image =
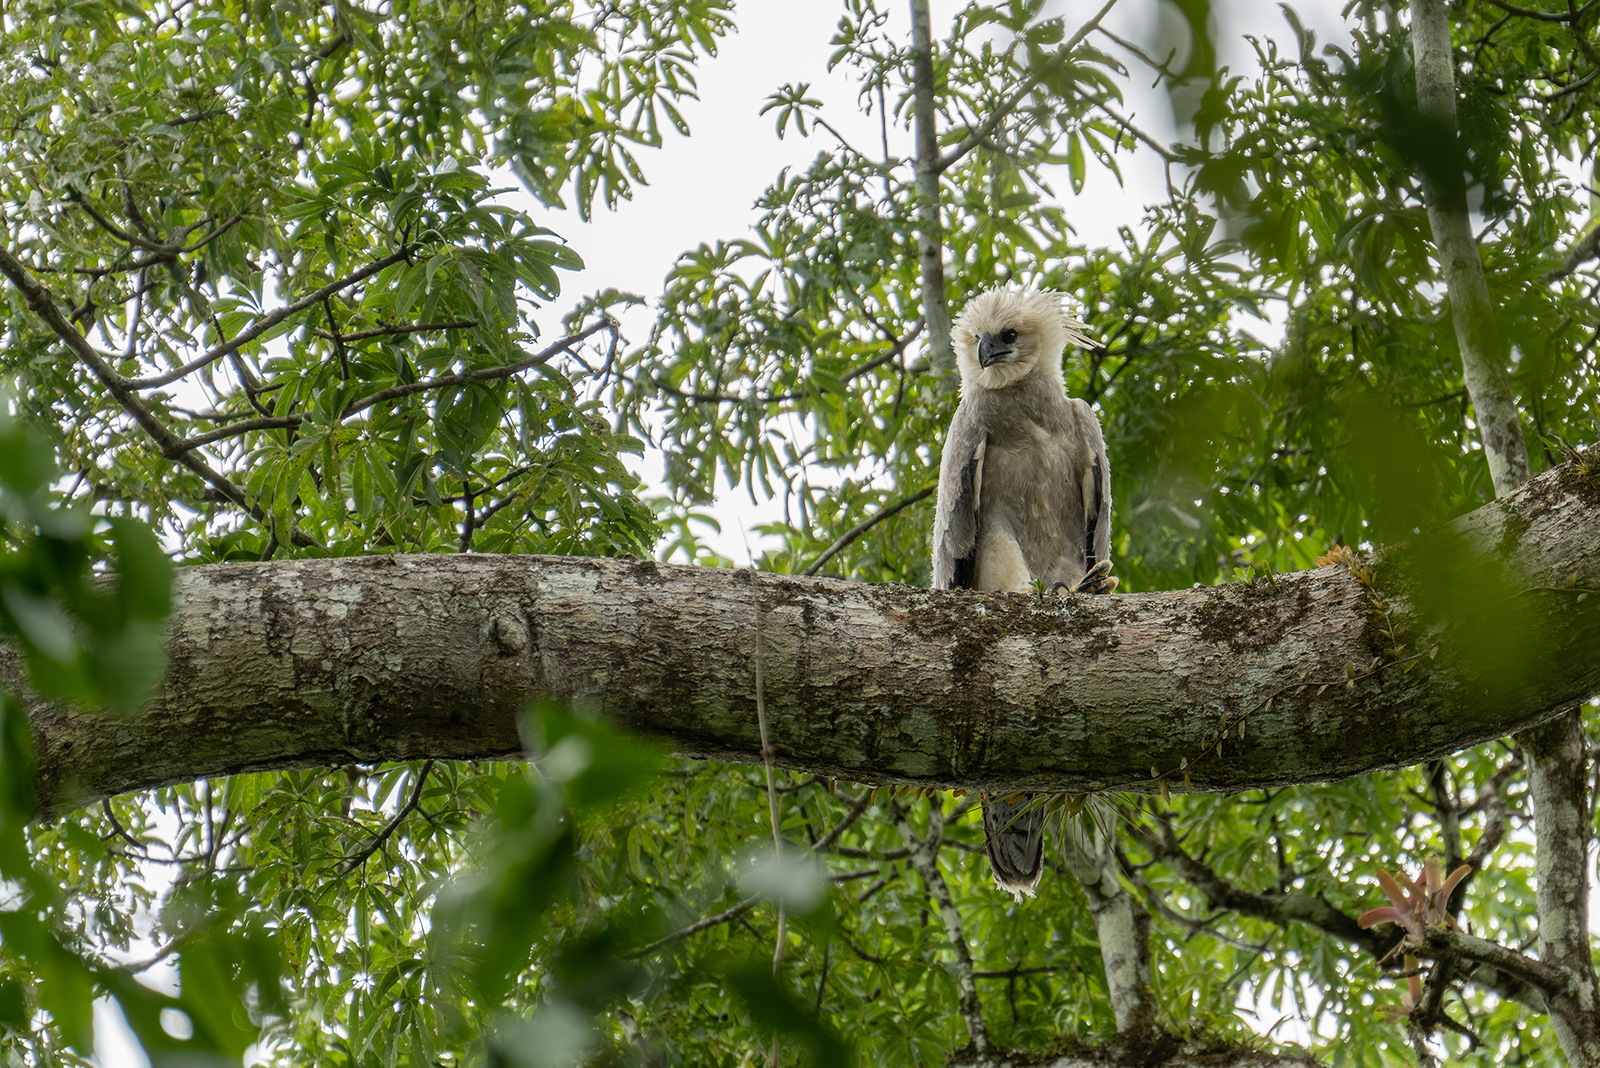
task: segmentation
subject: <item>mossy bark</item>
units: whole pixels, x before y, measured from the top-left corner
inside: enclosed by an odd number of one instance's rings
[[[871,783],[1010,790],[1233,790],[1324,780],[1418,762],[1532,725],[1600,690],[1600,596],[1581,593],[1600,584],[1600,496],[1587,492],[1598,474],[1559,470],[1458,521],[1450,531],[1463,588],[1507,591],[1468,604],[1466,622],[1504,619],[1515,605],[1520,660],[1515,673],[1479,655],[1461,618],[1431,618],[1417,607],[1431,553],[1423,546],[1389,556],[1365,586],[1343,566],[1196,591],[1091,597],[940,591],[618,560],[476,555],[415,555],[200,566],[179,572],[165,677],[145,709],[132,716],[72,708],[27,696],[44,808],[71,806],[126,791],[240,771],[431,758],[502,759],[520,755],[517,716],[533,698],[549,697],[603,713],[684,753],[751,763],[761,759],[752,664],[758,599],[763,612],[766,702],[777,762],[795,769]],[[0,672],[14,688],[22,681],[15,653],[0,649]]]

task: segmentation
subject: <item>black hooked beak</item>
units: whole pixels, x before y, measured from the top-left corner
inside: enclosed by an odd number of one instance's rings
[[[978,340],[977,355],[981,367],[986,368],[996,363],[1004,361],[1013,351],[1011,345],[1002,339],[1004,335],[998,338],[993,334],[985,333]],[[1003,333],[1009,334],[1014,332],[1008,330]]]

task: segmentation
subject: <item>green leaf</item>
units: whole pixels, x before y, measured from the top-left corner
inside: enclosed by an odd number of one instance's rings
[[[722,971],[725,981],[752,1016],[761,1030],[774,1031],[794,1041],[806,1055],[806,1063],[822,1066],[847,1066],[857,1063],[854,1053],[841,1038],[804,1008],[790,991],[773,978],[770,961],[755,960],[743,963],[726,965]]]

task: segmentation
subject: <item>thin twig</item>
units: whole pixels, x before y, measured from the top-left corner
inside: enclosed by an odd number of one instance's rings
[[[474,320],[454,321],[403,325],[391,324],[382,324],[377,328],[340,334],[336,335],[325,331],[313,330],[313,334],[326,340],[341,340],[347,343],[380,336],[398,335],[439,330],[471,329],[478,326],[478,322]]]
[[[1178,162],[1178,157],[1108,104],[1102,101],[1096,101],[1095,106],[1109,117],[1128,134],[1152,149],[1161,156],[1166,163],[1171,164]]]
[[[349,362],[344,339],[338,328],[331,303],[331,296],[323,298],[323,305],[340,367],[340,382],[348,382],[349,376]]]
[[[337,416],[341,421],[379,403],[426,391],[510,376],[547,362],[554,356],[611,325],[606,319],[579,333],[562,339],[536,354],[518,362],[386,388],[352,401]],[[172,457],[205,444],[254,430],[292,428],[301,426],[304,416],[286,415],[244,420],[189,439],[174,439]]]
[[[157,262],[168,260],[176,253],[177,249],[165,244],[148,241],[114,224],[85,199],[74,192],[69,191],[68,200],[74,203],[105,231],[114,237],[132,247],[157,254]]]
[[[953,973],[958,993],[958,1007],[965,1021],[974,1051],[981,1057],[989,1052],[989,1041],[975,982],[975,970],[959,913],[938,865],[938,848],[943,835],[944,822],[939,800],[935,798],[929,804],[929,831],[926,838],[919,838],[912,829],[907,812],[898,803],[893,807],[901,835],[910,850],[909,862],[921,877],[941,919],[953,952]]]
[[[1054,973],[1060,971],[1075,970],[1070,966],[1040,966],[1024,968],[1019,966],[1002,971],[973,971],[973,979],[1010,979],[1025,975]]]
[[[856,895],[856,901],[859,903],[864,903],[887,885],[890,880],[885,877],[881,877],[868,887],[863,890]]]
[[[873,790],[863,789],[843,818],[820,838],[813,847],[813,852],[819,855],[829,851],[843,832],[856,821],[865,810],[872,798]]]
[[[1163,71],[1167,64],[1157,60],[1134,43],[1101,26],[1096,28],[1098,32],[1134,55],[1152,69],[1158,71]],[[1176,51],[1170,53],[1166,62],[1170,63]]]
[[[125,388],[144,390],[169,384],[235,351],[289,317],[322,302],[328,297],[352,286],[407,258],[415,249],[414,242],[350,274],[325,285],[297,301],[292,302],[262,316],[231,339],[221,342],[196,359],[162,375],[151,378],[135,380],[119,379]]]
[[[121,838],[140,851],[141,859],[148,859],[148,847],[131,836],[118,819],[113,811],[110,800],[102,800],[102,811],[110,823],[116,836]]]
[[[172,243],[162,246],[155,246],[158,250],[143,258],[135,258],[119,265],[94,268],[72,268],[70,273],[98,280],[114,274],[123,274],[141,272],[152,266],[170,265],[178,256],[198,251],[225,233],[240,221],[242,214],[236,214],[205,237],[192,245],[174,247]],[[206,220],[182,229],[176,243],[181,245],[183,239]]]
[[[342,877],[360,866],[383,846],[409,814],[418,808],[427,778],[434,764],[434,760],[430,759],[424,762],[417,775],[415,786],[410,797],[406,803],[363,850],[349,858],[338,874]]]
[[[747,396],[719,393],[704,393],[681,390],[660,377],[647,380],[656,388],[693,403],[742,404],[752,401],[765,405],[784,403],[806,397],[806,391],[800,390],[774,394]],[[880,325],[892,345],[889,349],[838,378],[841,384],[847,384],[900,357],[908,346],[921,335],[925,321],[919,318],[910,330],[902,337],[896,338]],[[624,381],[635,381],[624,377]]]
[[[1548,272],[1542,277],[1542,281],[1548,284],[1561,280],[1569,275],[1585,262],[1600,254],[1600,225],[1596,225],[1586,235],[1571,246],[1560,266]]]
[[[192,448],[161,422],[132,390],[125,378],[114,371],[105,357],[67,321],[48,288],[33,278],[24,265],[5,248],[0,246],[0,269],[22,293],[27,304],[78,357],[101,382],[123,410],[152,437],[163,456],[187,467],[215,489],[222,496],[261,522],[267,522],[266,512],[239,487],[192,452]],[[317,540],[297,529],[291,534],[296,545],[326,549]]]
[[[299,426],[302,421],[302,416],[272,416],[242,420],[193,437],[182,439],[182,449],[190,450],[253,431],[275,429],[293,428]]]
[[[143,316],[145,287],[141,284],[134,293],[134,306],[127,320],[126,341],[123,352],[123,357],[125,361],[133,359],[136,355],[139,330]]]
[[[853,528],[838,539],[800,574],[807,576],[815,576],[826,563],[835,555],[873,527],[897,514],[907,508],[931,496],[937,487],[935,483],[926,487],[916,493],[881,511]]]
[[[665,946],[711,928],[737,919],[761,901],[760,896],[752,896],[722,912],[702,919],[626,954],[628,958],[632,959],[648,955]]]
[[[825,989],[831,962],[831,942],[825,942],[824,947],[824,955],[818,983],[812,1016],[820,1018]]]
[[[647,955],[662,947],[708,929],[737,919],[761,900],[760,896],[753,896],[722,912],[702,919],[627,954],[630,959]],[[825,852],[849,826],[856,821],[871,801],[872,793],[871,789],[864,789],[845,814],[817,843],[815,849],[817,853]]]
[[[181,934],[157,949],[156,953],[152,956],[143,960],[130,962],[121,966],[129,972],[136,974],[147,970],[162,962],[174,952],[186,934]]]
[[[1174,908],[1143,878],[1128,865],[1123,864],[1123,873],[1138,890],[1148,905],[1169,920],[1190,931],[1192,935],[1204,935],[1245,952],[1258,955],[1266,950],[1267,943],[1253,944],[1216,930],[1209,921],[1197,920],[1185,915]],[[1119,849],[1119,859],[1124,859]]]
[[[473,536],[477,526],[476,521],[475,508],[476,496],[472,491],[468,482],[464,480],[462,500],[465,514],[462,525],[462,531],[459,541],[459,552],[465,553],[470,550]]]
[[[535,355],[514,363],[387,388],[353,401],[344,408],[339,417],[343,419],[382,402],[429,390],[506,377],[545,363],[561,352],[603,330],[615,330],[615,324],[610,318],[605,318],[575,335],[568,336],[554,343]]]
[[[1594,5],[1593,0],[1580,9],[1572,8],[1569,4],[1569,10],[1563,13],[1538,11],[1517,6],[1498,0],[1488,0],[1492,5],[1510,14],[1539,21],[1571,24],[1576,29],[1580,21]]]

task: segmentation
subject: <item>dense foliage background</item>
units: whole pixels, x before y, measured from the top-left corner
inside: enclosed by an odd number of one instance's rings
[[[1492,498],[1421,197],[1428,167],[1461,173],[1535,469],[1594,437],[1600,407],[1593,213],[1600,66],[1595,5],[1463,3],[1451,10],[1461,137],[1444,139],[1418,118],[1407,13],[1360,0],[1347,9],[1353,49],[1320,48],[1289,8],[1248,79],[1216,68],[1213,15],[1202,0],[1170,5],[1181,41],[1125,41],[1033,0],[968,5],[935,31],[930,81],[919,69],[900,5],[846,0],[833,44],[885,135],[877,152],[838,137],[803,86],[773,87],[776,132],[817,142],[812,166],[774,178],[755,230],[687,250],[656,299],[649,337],[626,340],[605,311],[627,299],[492,185],[505,166],[542,202],[590,213],[625,199],[695,85],[694,70],[733,26],[733,4],[291,0],[16,0],[0,18],[0,267],[5,267],[4,624],[31,651],[35,684],[85,701],[136,702],[165,600],[163,550],[185,563],[403,551],[677,555],[715,564],[693,520],[728,482],[787,496],[790,517],[762,568],[925,585],[939,441],[957,399],[928,309],[1011,280],[1069,293],[1104,346],[1068,356],[1068,389],[1097,406],[1114,466],[1116,570],[1128,590],[1178,588],[1305,568],[1334,544],[1379,545]],[[777,1029],[789,1055],[866,1063],[940,1064],[972,1036],[964,976],[995,1043],[1040,1051],[1108,1037],[1114,1025],[1085,893],[1060,864],[1021,907],[989,886],[973,798],[892,795],[781,773],[776,787],[788,858],[774,861],[762,772],[664,759],[555,709],[529,716],[537,767],[449,764],[264,774],[173,787],[27,825],[26,731],[6,718],[0,1019],[8,1064],[82,1064],[94,993],[113,995],[154,1061],[188,1051],[290,1064],[750,1064]],[[1318,1055],[1340,1065],[1408,1064],[1430,1049],[1472,1064],[1546,1064],[1558,1057],[1547,1019],[1490,978],[1458,975],[1439,1022],[1408,1036],[1393,938],[1352,934],[1354,916],[1383,902],[1376,872],[1475,864],[1453,905],[1477,935],[1520,947],[1535,925],[1523,754],[1511,740],[1403,773],[1236,797],[1154,797],[1113,801],[1122,879],[1151,914],[1160,1025],[1179,1034],[1270,1048],[1286,1031],[1239,1008],[1298,1015]],[[1111,248],[1078,245],[1071,223],[1089,170],[1126,166],[1134,149],[1166,166],[1170,194]],[[1184,139],[1159,144],[1121,112],[1124,87],[1141,78],[1167,86]],[[650,440],[668,457],[664,496],[653,501],[621,460]],[[921,91],[933,105],[939,157],[899,156]],[[916,252],[930,234],[943,245],[944,291],[924,289]],[[1251,333],[1256,311],[1287,319],[1287,340],[1270,346]],[[124,576],[110,601],[83,584],[107,560]],[[789,920],[776,981],[777,899]]]

